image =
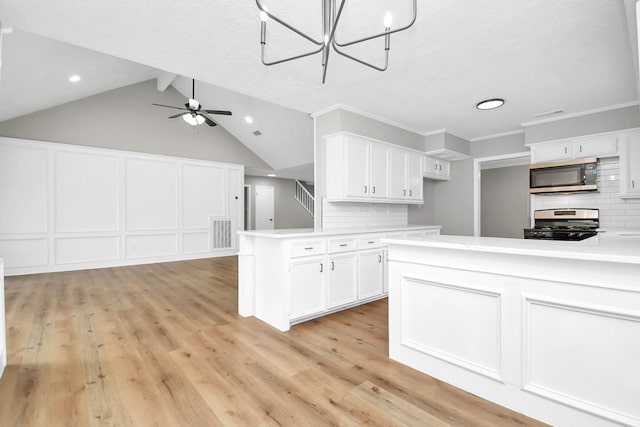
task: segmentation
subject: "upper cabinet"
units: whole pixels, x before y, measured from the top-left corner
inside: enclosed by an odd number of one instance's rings
[[[620,154],[620,197],[625,198],[640,198],[640,132],[636,131],[624,135],[621,141]]]
[[[359,201],[364,202],[418,204],[423,203],[422,186],[423,154],[389,144],[346,133],[340,133],[325,137],[326,141],[327,187],[327,198],[332,201]]]
[[[587,157],[604,157],[617,156],[618,152],[617,135],[600,135],[559,141],[531,144],[531,163],[538,163]]]
[[[440,159],[428,156],[425,156],[423,175],[426,178],[442,180],[450,180],[450,162],[447,160]]]

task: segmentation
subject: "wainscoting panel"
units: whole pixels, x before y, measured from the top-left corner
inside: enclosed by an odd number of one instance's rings
[[[231,255],[237,251],[236,227],[243,227],[243,205],[244,167],[239,165],[71,145],[0,137],[0,258],[5,258],[5,274],[11,275],[115,266],[184,259]],[[225,219],[225,228],[214,228],[212,218]],[[213,233],[225,231],[222,240]],[[225,244],[214,248],[214,242]]]
[[[120,239],[116,236],[107,236],[105,237],[81,237],[59,238],[55,238],[55,248],[56,264],[69,264],[102,261],[111,261],[119,259],[119,253]]]
[[[48,196],[47,192],[48,170],[48,151],[45,147],[24,146],[8,142],[0,145],[0,234],[37,233],[46,233],[48,229]]]
[[[221,167],[212,167],[192,165],[184,165],[183,170],[183,225],[184,229],[190,229],[208,227],[209,215],[223,216],[225,212],[226,191],[225,178],[225,169]],[[223,191],[210,191],[211,188],[216,188]]]
[[[9,273],[8,266],[15,267],[40,267],[49,265],[49,259],[48,240],[45,238],[24,238],[22,239],[4,239],[0,240],[0,258],[4,258],[5,262],[5,274]]]
[[[524,390],[614,420],[640,426],[640,312],[626,312],[566,301],[524,297],[524,308]],[[625,352],[619,351],[620,344],[624,343]]]
[[[183,233],[182,239],[182,243],[183,253],[188,254],[193,254],[204,253],[209,252],[210,233],[205,231],[206,232],[187,232]]]
[[[113,156],[77,152],[57,151],[55,157],[55,232],[94,232],[117,231],[119,227],[119,157]]]
[[[177,229],[178,225],[178,165],[174,162],[137,159],[127,159],[126,164],[126,231],[141,231],[154,230]]]
[[[133,259],[137,258],[160,257],[172,256],[178,254],[178,243],[177,234],[155,234],[153,235],[131,235],[126,237],[126,258]]]
[[[501,302],[499,293],[479,290],[451,284],[431,282],[403,276],[401,284],[402,320],[402,334],[401,341],[403,345],[497,380],[501,380]]]

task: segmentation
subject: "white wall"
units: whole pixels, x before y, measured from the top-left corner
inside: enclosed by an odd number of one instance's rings
[[[204,257],[235,253],[235,231],[243,226],[242,205],[243,167],[238,165],[128,152],[0,137],[0,257],[5,258],[5,270],[8,275],[132,264]],[[230,240],[221,239],[217,231],[227,231]]]

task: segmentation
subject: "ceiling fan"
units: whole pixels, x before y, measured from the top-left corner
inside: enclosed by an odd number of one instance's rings
[[[181,117],[188,123],[191,125],[197,125],[205,123],[212,127],[218,124],[205,114],[232,115],[231,111],[217,110],[201,110],[202,107],[199,102],[195,98],[195,79],[192,79],[192,96],[185,105],[186,108],[172,106],[152,103],[152,105],[181,110],[186,111],[169,117],[171,119]]]

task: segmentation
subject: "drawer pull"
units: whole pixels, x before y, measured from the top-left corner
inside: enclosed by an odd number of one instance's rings
[[[331,261],[331,270],[335,270],[335,268],[334,261]]]
[[[315,248],[311,247],[306,247],[303,249],[307,250],[311,250]]]
[[[323,271],[323,263],[320,263],[320,273],[324,272]]]
[[[345,243],[343,244],[338,245],[341,247],[345,247],[348,245]]]
[[[379,255],[379,263],[383,262],[382,261],[382,255]]]
[[[369,241],[366,243],[370,244],[374,244],[376,242],[374,241]]]

